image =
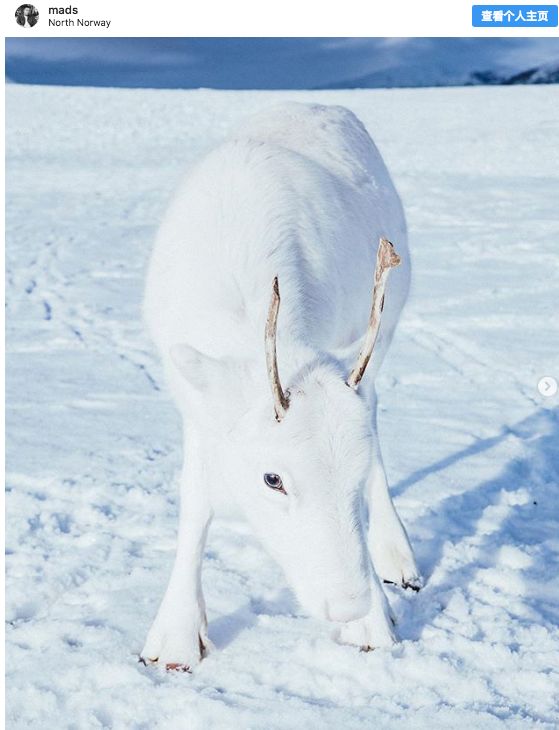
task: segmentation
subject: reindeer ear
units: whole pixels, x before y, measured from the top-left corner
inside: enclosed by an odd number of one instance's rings
[[[174,365],[189,384],[197,391],[202,392],[206,391],[219,379],[223,372],[224,366],[222,362],[216,359],[206,355],[191,347],[185,344],[176,344],[170,347],[169,353]]]

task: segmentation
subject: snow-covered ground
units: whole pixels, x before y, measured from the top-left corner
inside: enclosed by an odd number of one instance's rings
[[[559,676],[559,397],[544,399],[535,386],[542,375],[559,375],[558,285],[559,281],[559,87],[437,89],[306,93],[115,90],[11,86],[7,91],[8,492],[7,497],[8,728],[254,728],[492,728],[557,727]],[[412,297],[380,377],[381,427],[386,464],[398,508],[408,528],[428,585],[418,595],[387,589],[403,641],[395,649],[363,653],[330,640],[331,627],[300,615],[279,571],[243,525],[219,522],[212,526],[203,570],[211,637],[218,648],[190,675],[167,674],[137,664],[137,656],[164,589],[173,557],[177,520],[176,473],[180,462],[178,420],[162,384],[161,370],[139,320],[143,275],[157,223],[184,167],[217,142],[241,116],[282,97],[346,104],[364,120],[384,155],[407,209],[414,268]]]

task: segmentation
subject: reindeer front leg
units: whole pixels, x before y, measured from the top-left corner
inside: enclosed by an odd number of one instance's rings
[[[371,382],[369,396],[372,419],[373,449],[371,468],[366,487],[366,496],[369,514],[368,543],[375,570],[379,577],[385,581],[418,590],[422,586],[422,582],[406,532],[396,512],[389,492],[379,443],[377,421],[377,399],[373,384]],[[392,243],[385,238],[380,238],[375,269],[372,303],[369,324],[357,361],[346,382],[349,387],[357,390],[370,360],[374,355],[374,348],[379,334],[387,281],[391,269],[400,265],[401,260]]]
[[[423,584],[406,531],[396,511],[389,492],[379,441],[376,416],[377,406],[376,396],[373,392],[371,407],[373,415],[373,426],[374,448],[371,469],[366,486],[366,495],[369,514],[368,543],[371,556],[377,575],[384,581],[417,591]]]
[[[206,496],[203,492],[199,474],[190,474],[188,479],[184,473],[181,482],[181,505],[177,551],[169,583],[155,620],[150,630],[140,658],[143,663],[155,663],[167,669],[181,671],[189,671],[200,661],[210,644],[207,634],[207,621],[201,583],[201,566],[208,528],[211,520],[211,512]]]

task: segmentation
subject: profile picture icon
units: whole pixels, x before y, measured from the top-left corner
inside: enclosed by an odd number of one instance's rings
[[[39,13],[35,6],[29,4],[25,4],[18,7],[15,13],[16,21],[21,27],[33,27],[38,23]]]

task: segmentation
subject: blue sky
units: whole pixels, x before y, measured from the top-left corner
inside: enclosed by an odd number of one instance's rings
[[[23,83],[173,88],[194,88],[203,87],[241,89],[317,88],[341,85],[391,86],[463,83],[472,72],[493,71],[512,74],[551,62],[559,62],[559,39],[511,38],[403,38],[61,38],[7,38],[6,43],[6,73],[10,80]]]

